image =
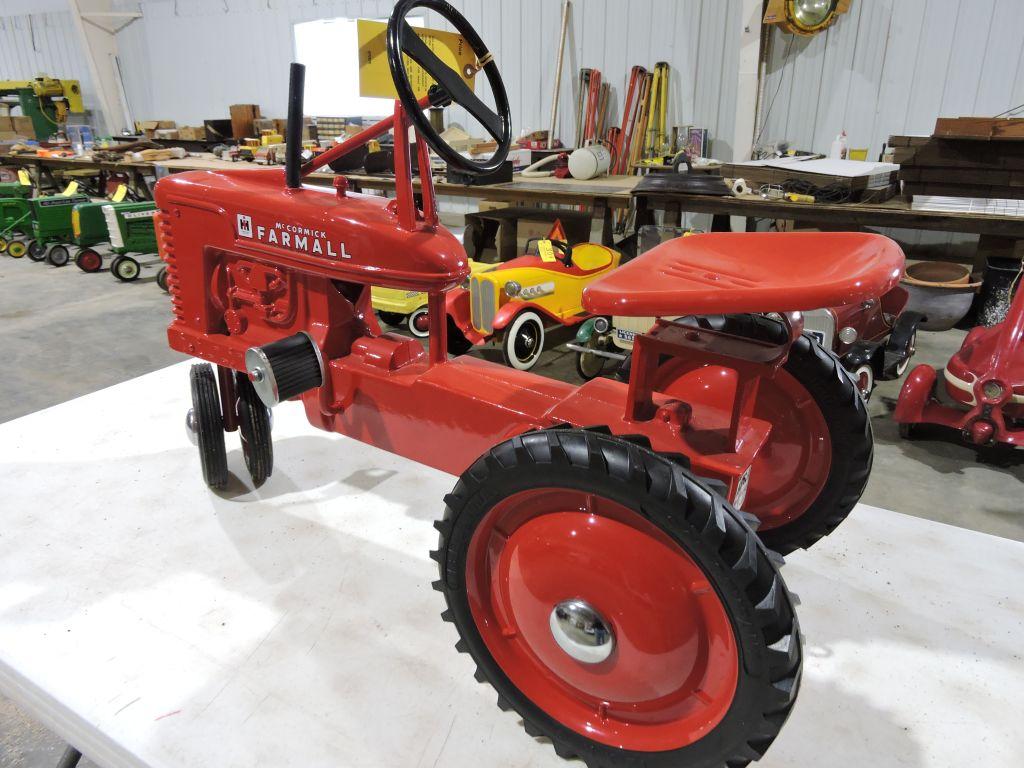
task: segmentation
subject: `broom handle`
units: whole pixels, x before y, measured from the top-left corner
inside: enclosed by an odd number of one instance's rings
[[[547,141],[547,148],[552,149],[556,127],[560,87],[563,64],[565,42],[566,38],[570,5],[570,0],[565,0],[563,7],[559,46],[556,66],[551,113],[551,119]]]

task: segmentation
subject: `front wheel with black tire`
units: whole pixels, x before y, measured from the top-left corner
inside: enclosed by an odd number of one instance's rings
[[[743,510],[760,518],[758,533],[767,546],[784,554],[810,546],[828,534],[848,516],[864,491],[872,467],[873,437],[865,402],[853,377],[835,356],[806,333],[791,345],[786,362],[773,378],[760,379],[753,415],[772,425],[768,438],[752,463]],[[789,334],[781,322],[759,315],[721,315],[683,318],[683,323],[773,344],[784,344]],[[672,358],[657,370],[654,390],[683,399],[706,390],[685,380],[691,376],[711,381],[714,367],[697,358]]]
[[[168,272],[167,267],[162,267],[157,274],[156,279],[157,285],[165,292],[169,292],[168,281]]]
[[[799,629],[790,595],[768,551],[734,508],[679,464],[631,442],[585,429],[555,429],[527,433],[498,444],[467,470],[447,497],[436,553],[441,578],[433,586],[444,593],[447,606],[441,618],[455,624],[460,636],[456,649],[469,654],[477,665],[476,679],[497,689],[499,708],[518,712],[529,735],[549,737],[559,757],[581,759],[592,768],[719,768],[744,765],[763,756],[787,718],[798,693],[802,659]]]
[[[102,267],[102,257],[99,252],[91,248],[84,248],[77,252],[75,259],[76,264],[83,272],[92,273],[98,272]]]
[[[110,269],[111,273],[119,280],[123,282],[130,282],[136,280],[139,276],[141,272],[141,267],[138,261],[131,257],[126,255],[120,255],[115,258],[111,264]]]
[[[37,240],[32,239],[28,241],[27,251],[28,256],[32,261],[39,262],[45,259],[47,249],[45,245]]]
[[[601,375],[609,359],[601,355],[588,351],[588,352],[576,352],[575,367],[578,375],[585,381],[589,381]],[[586,348],[602,351],[604,347],[596,337],[592,336],[586,344]]]
[[[52,266],[59,267],[66,266],[70,260],[70,254],[67,248],[62,245],[58,244],[50,247],[47,253],[46,259]]]
[[[532,369],[538,361],[544,348],[545,334],[543,322],[539,314],[532,310],[526,310],[519,313],[507,327],[501,339],[502,354],[505,364],[515,369],[524,371]]]
[[[428,308],[425,306],[417,309],[410,313],[406,319],[406,327],[413,336],[419,338],[425,338],[429,336]]]
[[[221,404],[216,376],[213,367],[208,363],[200,363],[192,366],[190,376],[192,407],[188,423],[197,439],[204,481],[212,489],[223,489],[228,483],[228,472]]]
[[[453,318],[449,315],[447,319],[447,332],[446,337],[447,353],[452,356],[457,357],[465,354],[473,347],[473,343],[468,339]]]
[[[381,321],[390,326],[395,327],[402,327],[405,317],[403,314],[399,313],[384,311],[378,311],[378,315]]]
[[[21,258],[27,253],[27,247],[25,243],[20,241],[13,241],[9,243],[7,250],[8,255],[14,258]]]
[[[260,399],[247,375],[241,372],[234,372],[235,388],[237,396],[236,413],[237,413],[244,461],[255,486],[260,487],[272,473],[273,465],[273,452],[271,432],[271,417],[270,410]]]

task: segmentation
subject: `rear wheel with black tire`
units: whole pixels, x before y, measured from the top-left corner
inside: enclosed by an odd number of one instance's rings
[[[21,258],[27,253],[27,247],[25,243],[20,241],[13,241],[9,243],[7,250],[8,255],[14,258]]]
[[[530,370],[538,361],[544,348],[545,334],[543,322],[539,314],[530,309],[519,313],[508,326],[503,334],[501,344],[503,356],[506,365],[519,370]]]
[[[829,533],[847,517],[865,489],[872,463],[873,441],[866,405],[853,378],[835,356],[805,334],[791,346],[787,360],[775,377],[759,381],[754,416],[773,425],[767,443],[759,452],[751,468],[747,492],[742,508],[762,521],[758,533],[769,547],[784,554],[809,546]],[[759,315],[720,315],[680,320],[702,327],[775,344],[784,343],[788,334],[781,322]],[[701,359],[673,358],[658,369],[654,389],[672,396],[675,383],[690,374],[713,378]],[[692,385],[680,389],[692,394]]]
[[[865,401],[869,401],[875,385],[875,376],[874,367],[869,363],[864,363],[851,372],[853,378],[861,395]]]
[[[575,367],[578,374],[584,381],[589,381],[601,375],[609,359],[601,355],[596,354],[592,352],[576,352]],[[600,343],[593,335],[586,345],[588,349],[597,349],[601,347]]]
[[[623,439],[580,429],[554,429],[524,434],[497,445],[468,469],[448,496],[436,553],[441,579],[433,585],[445,595],[443,619],[454,623],[461,637],[455,648],[471,655],[477,666],[476,678],[496,688],[499,708],[516,710],[528,734],[549,737],[559,757],[577,757],[593,768],[618,767],[741,766],[764,755],[787,718],[798,692],[802,658],[800,635],[791,597],[770,555],[737,511],[679,464]]]
[[[425,306],[417,309],[410,313],[406,319],[406,327],[413,336],[419,338],[425,338],[429,336],[428,308]]]
[[[168,281],[168,274],[167,267],[162,267],[157,274],[156,281],[159,287],[165,292],[169,292]]]
[[[272,473],[273,465],[273,452],[271,432],[271,417],[269,409],[258,396],[249,378],[245,373],[235,372],[235,388],[237,396],[236,412],[238,419],[243,455],[247,469],[256,487],[261,486]]]
[[[378,315],[381,321],[390,326],[395,327],[401,327],[405,319],[404,315],[400,313],[382,311],[378,311]]]
[[[194,364],[190,371],[192,406],[189,422],[192,430],[196,434],[204,480],[209,487],[215,489],[223,489],[228,483],[228,471],[220,397],[214,368],[208,363]]]
[[[46,248],[45,244],[41,243],[38,240],[32,239],[28,241],[27,248],[28,257],[32,260],[37,262],[44,261],[46,254]]]
[[[67,248],[63,245],[58,244],[50,247],[47,253],[46,259],[52,266],[59,267],[66,266],[70,260],[70,254]]]
[[[110,268],[111,273],[119,280],[123,282],[130,282],[136,280],[139,276],[141,272],[141,267],[138,261],[131,257],[126,255],[119,255],[112,262]]]
[[[76,254],[75,261],[76,265],[83,271],[87,273],[94,273],[99,271],[102,267],[102,257],[100,253],[91,248],[83,248]]]

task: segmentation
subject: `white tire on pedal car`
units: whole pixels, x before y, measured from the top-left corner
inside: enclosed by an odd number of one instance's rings
[[[537,363],[544,348],[545,335],[543,322],[539,314],[531,310],[527,310],[520,313],[507,328],[502,338],[502,350],[505,363],[511,367],[520,370],[529,370]]]

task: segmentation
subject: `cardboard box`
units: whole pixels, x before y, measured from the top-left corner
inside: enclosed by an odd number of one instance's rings
[[[174,140],[179,139],[179,131],[175,128],[158,128],[153,133],[153,137],[157,139],[170,140]]]
[[[206,141],[206,127],[184,126],[178,128],[178,138],[182,140],[197,141]]]
[[[236,104],[229,107],[233,138],[238,139],[242,139],[248,137],[254,137],[258,135],[254,127],[254,121],[261,117],[259,106],[254,104]]]
[[[148,139],[154,138],[156,130],[164,130],[176,128],[176,122],[167,120],[147,120],[145,121],[136,121],[136,131],[144,136]]]
[[[232,139],[232,124],[230,119],[208,119],[204,121],[205,137],[207,141],[214,142],[224,142]]]
[[[27,116],[19,116],[10,117],[13,125],[13,131],[21,136],[30,138],[35,136],[35,130],[32,119]]]

